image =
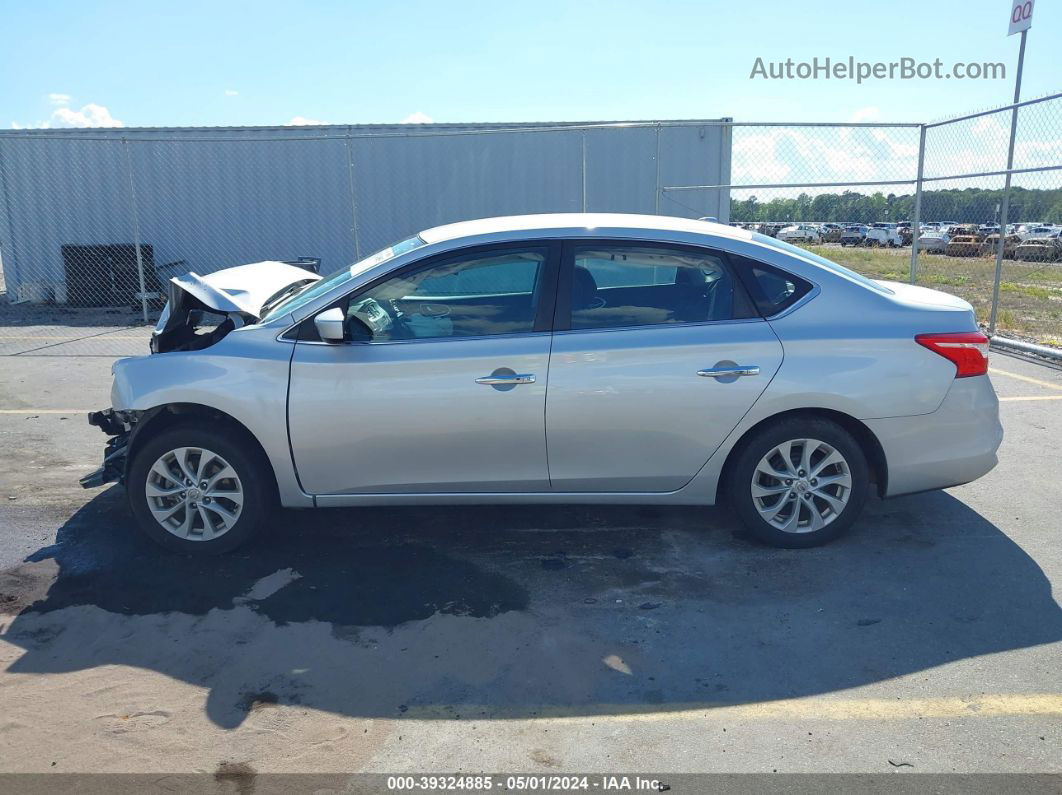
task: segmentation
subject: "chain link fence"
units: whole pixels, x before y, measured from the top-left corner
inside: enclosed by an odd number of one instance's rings
[[[292,261],[327,274],[425,228],[466,219],[511,214],[571,211],[659,212],[661,181],[690,181],[708,175],[718,182],[729,182],[729,130],[724,120],[705,121],[506,126],[350,127],[140,130],[0,131],[0,244],[4,281],[0,304],[0,353],[20,355],[115,355],[143,353],[172,277],[191,272],[203,275],[231,266],[265,260]],[[726,191],[702,193],[690,206],[699,216],[726,214]]]
[[[791,240],[873,278],[908,281],[957,294],[971,303],[985,328],[1029,341],[1062,346],[1062,113],[1062,93],[926,124],[732,124],[732,173],[729,185],[709,183],[662,186],[666,212],[691,216],[690,198],[704,191],[730,190],[730,222]],[[1008,167],[1012,116],[1015,121],[1013,159]],[[1008,172],[1010,176],[1009,206],[1003,202]],[[1007,226],[1001,241],[999,227]]]
[[[960,295],[974,304],[980,321],[1006,333],[1048,343],[1062,342],[1062,93],[933,123],[751,124],[724,119],[682,122],[404,127],[228,128],[154,130],[0,131],[0,355],[118,355],[143,353],[171,277],[268,259],[292,261],[327,274],[421,228],[470,218],[534,212],[611,211],[716,218],[796,241],[874,278],[911,281]],[[1008,173],[1011,181],[1009,207],[1001,206]],[[1008,168],[1012,116],[1015,132],[1012,167]]]

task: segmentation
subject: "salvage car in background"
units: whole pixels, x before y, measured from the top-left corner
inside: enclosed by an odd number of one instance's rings
[[[978,254],[983,241],[979,236],[970,234],[960,234],[952,236],[945,249],[945,255],[955,257],[971,257]]]
[[[944,253],[950,241],[950,237],[945,230],[935,230],[923,233],[919,238],[919,246],[921,250],[927,253]]]
[[[1017,260],[1030,261],[1053,262],[1062,260],[1062,243],[1059,232],[1055,231],[1048,233],[1034,233],[1027,237],[1015,247],[1014,255]]]
[[[851,245],[855,246],[862,245],[866,239],[868,227],[861,225],[850,225],[845,228],[840,237],[839,241],[842,246],[846,246]]]
[[[793,243],[817,243],[821,242],[821,237],[818,230],[814,227],[808,224],[800,224],[788,226],[780,230],[777,235],[777,239]]]
[[[998,233],[987,235],[982,243],[979,250],[979,255],[987,257],[994,256],[998,253],[1000,237]],[[1003,245],[1003,255],[1005,259],[1014,259],[1016,248],[1022,241],[1021,236],[1017,234],[1009,234],[1004,238]]]
[[[121,481],[138,524],[154,540],[179,552],[213,554],[232,549],[249,539],[279,504],[293,508],[427,504],[581,503],[707,505],[726,500],[753,536],[777,547],[809,547],[837,537],[856,520],[871,489],[888,496],[951,486],[978,478],[993,467],[1002,435],[996,397],[987,373],[987,342],[967,301],[907,283],[875,282],[792,244],[722,225],[679,218],[610,214],[566,214],[507,217],[457,223],[425,231],[324,278],[280,262],[266,262],[171,281],[168,309],[156,330],[151,355],[118,360],[113,367],[112,407],[88,418],[110,436],[102,468],[81,480],[86,487]]]
[[[863,244],[867,246],[888,247],[897,247],[902,245],[902,239],[895,226],[887,224],[874,224],[867,228],[865,239]]]
[[[842,225],[834,223],[824,223],[820,230],[820,235],[823,243],[834,243],[839,242],[844,230]]]

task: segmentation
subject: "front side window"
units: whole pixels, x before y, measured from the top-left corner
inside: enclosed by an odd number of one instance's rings
[[[619,244],[575,246],[571,283],[571,329],[595,329],[719,321],[752,316],[754,312],[723,260],[710,253],[658,247],[639,247]]]
[[[407,272],[391,278],[351,298],[347,308],[348,328],[353,339],[364,338],[368,328],[371,342],[436,338],[454,338],[530,332],[534,327],[547,254],[545,249],[529,249],[467,256]]]

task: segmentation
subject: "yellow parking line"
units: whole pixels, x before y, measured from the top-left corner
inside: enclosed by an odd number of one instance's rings
[[[858,699],[806,698],[743,704],[708,703],[669,709],[654,705],[597,704],[580,709],[581,715],[572,715],[562,707],[543,706],[535,716],[560,723],[646,722],[662,722],[682,720],[914,720],[922,718],[950,719],[1025,716],[1062,717],[1062,693],[1037,694],[989,694],[967,698],[951,697],[904,699],[865,698]],[[452,717],[452,710],[437,706],[408,711],[406,717],[425,719]],[[492,712],[499,720],[508,717],[505,712],[483,707],[484,712]],[[462,710],[474,715],[474,710],[463,704]]]
[[[14,340],[23,341],[53,341],[57,343],[64,343],[80,341],[99,340],[127,340],[144,341],[150,338],[147,336],[112,336],[108,334],[91,334],[86,336],[70,337],[40,336],[16,336],[0,335],[0,345]]]
[[[989,372],[994,375],[1001,375],[1041,386],[1047,388],[1062,391],[1062,385],[1006,371],[999,370],[995,368],[990,368]]]
[[[64,410],[54,409],[0,409],[0,414],[21,415],[56,414],[70,415],[87,414],[89,410],[83,409]]]

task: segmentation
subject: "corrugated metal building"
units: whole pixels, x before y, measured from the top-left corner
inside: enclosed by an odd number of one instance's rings
[[[351,126],[0,131],[0,252],[10,299],[100,305],[126,300],[127,286],[106,284],[128,278],[103,261],[140,242],[151,290],[175,273],[189,270],[204,273],[248,261],[319,256],[324,274],[421,229],[458,220],[498,215],[563,211],[614,211],[728,218],[729,200],[725,190],[683,193],[680,206],[658,187],[682,184],[728,184],[730,168],[730,119],[676,122],[485,125],[367,125]]]

